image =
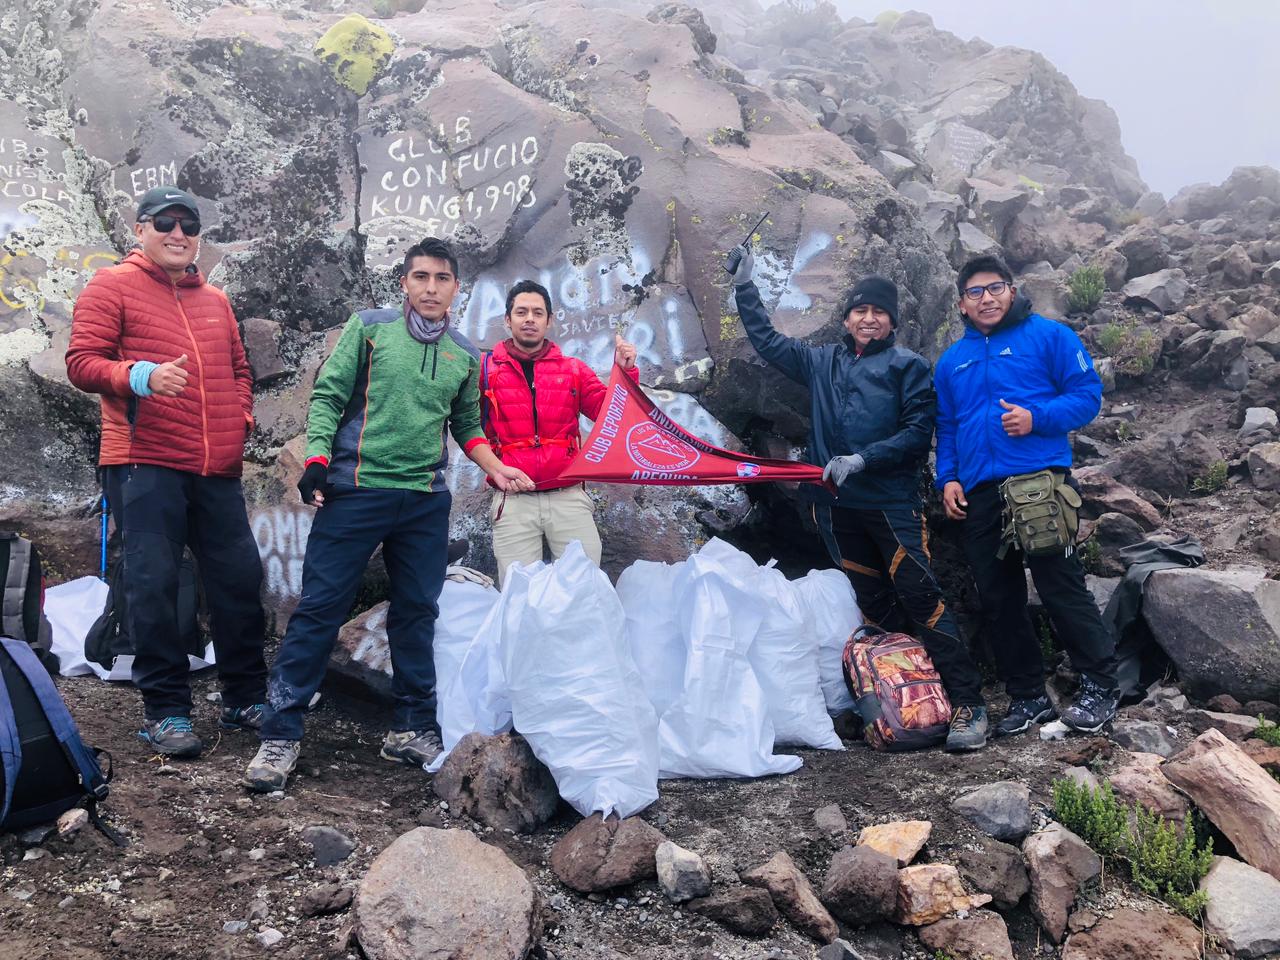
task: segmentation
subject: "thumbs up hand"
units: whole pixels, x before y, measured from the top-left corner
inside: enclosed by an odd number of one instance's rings
[[[615,333],[615,362],[625,370],[630,370],[636,366],[637,350],[635,346],[622,338],[621,333]]]
[[[1015,404],[1011,404],[1002,398],[999,402],[1002,409],[1006,411],[1001,418],[1003,428],[1008,436],[1013,437],[1026,436],[1032,432],[1033,419],[1032,414],[1029,410]]]
[[[189,375],[185,367],[188,361],[188,355],[184,354],[174,360],[159,364],[152,372],[148,380],[148,386],[154,395],[169,397],[177,397],[182,393],[186,385]]]

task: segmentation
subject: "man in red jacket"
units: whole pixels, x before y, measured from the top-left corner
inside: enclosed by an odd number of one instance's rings
[[[580,447],[579,415],[595,420],[605,396],[605,385],[583,361],[565,356],[547,336],[553,318],[549,292],[535,281],[523,280],[512,287],[507,296],[505,321],[511,336],[483,357],[480,374],[484,428],[492,449],[506,465],[517,467],[537,484],[537,491],[510,495],[495,492],[492,503],[493,543],[500,584],[511,562],[533,563],[542,558],[544,537],[554,557],[559,557],[571,541],[580,540],[588,556],[599,565],[602,545],[594,522],[592,502],[581,483],[557,481]],[[615,360],[637,383],[636,347],[615,335]]]
[[[140,245],[118,265],[97,271],[76,300],[66,362],[70,381],[80,389],[101,395],[102,425],[100,457],[109,503],[123,541],[126,624],[134,649],[133,680],[143,696],[145,721],[139,736],[161,753],[181,758],[199,755],[203,745],[192,729],[188,658],[177,639],[178,576],[185,545],[196,554],[209,607],[216,658],[223,685],[222,728],[258,727],[265,695],[264,618],[260,598],[261,564],[246,512],[240,481],[244,443],[252,428],[252,378],[231,305],[223,292],[207,284],[195,264],[200,226],[198,203],[182,189],[163,186],[148,191],[139,204],[134,231]]]

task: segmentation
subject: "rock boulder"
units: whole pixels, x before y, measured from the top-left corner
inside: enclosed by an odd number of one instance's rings
[[[416,960],[423,957],[448,957],[463,960],[520,960],[528,955],[541,933],[541,920],[535,888],[521,869],[496,847],[489,846],[467,831],[419,827],[398,838],[374,860],[359,887],[355,900],[355,932],[364,954],[372,960]]]

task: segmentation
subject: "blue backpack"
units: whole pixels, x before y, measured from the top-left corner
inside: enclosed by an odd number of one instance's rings
[[[15,830],[52,821],[68,810],[84,802],[94,826],[119,845],[125,845],[124,839],[100,820],[95,805],[108,797],[111,771],[109,755],[85,745],[68,710],[47,671],[27,643],[0,636],[0,830]],[[107,772],[104,776],[97,756],[107,756]]]

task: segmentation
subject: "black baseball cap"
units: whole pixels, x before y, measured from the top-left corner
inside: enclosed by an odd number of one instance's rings
[[[171,207],[180,207],[188,211],[198,220],[200,215],[196,199],[189,193],[175,186],[158,186],[147,191],[140,201],[137,210],[137,219],[154,216]]]

